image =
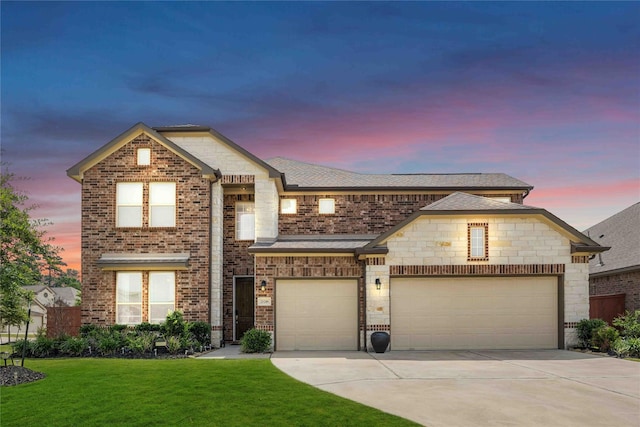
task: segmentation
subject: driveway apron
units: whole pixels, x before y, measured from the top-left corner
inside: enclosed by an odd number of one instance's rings
[[[611,425],[640,426],[640,363],[562,350],[518,351],[397,351],[381,354],[358,352],[275,352],[271,358],[274,365],[292,377],[326,391],[411,420],[426,426],[594,426]]]

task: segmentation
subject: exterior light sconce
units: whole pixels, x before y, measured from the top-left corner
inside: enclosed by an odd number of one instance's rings
[[[378,278],[376,278],[375,281],[376,290],[380,290],[381,288],[381,280]]]
[[[267,286],[266,280],[262,280],[260,285],[260,289],[261,291],[265,291],[266,289],[266,284]]]

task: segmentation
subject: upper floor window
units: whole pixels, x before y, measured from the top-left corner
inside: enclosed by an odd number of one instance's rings
[[[132,183],[124,182],[122,183],[117,183],[116,192],[116,223],[117,227],[142,227],[143,183]]]
[[[116,324],[140,324],[142,320],[142,272],[118,272],[116,276]]]
[[[281,199],[280,202],[280,210],[282,214],[293,214],[297,213],[297,203],[296,199]]]
[[[322,214],[334,214],[335,212],[335,200],[331,198],[323,198],[319,199],[319,213]]]
[[[149,323],[161,323],[165,321],[168,314],[172,313],[175,308],[175,272],[149,272]]]
[[[149,184],[149,227],[175,227],[176,223],[176,184],[172,182],[155,182]]]
[[[484,223],[473,223],[468,225],[468,261],[488,260],[488,224]]]
[[[137,151],[137,165],[140,166],[149,166],[151,161],[151,149],[149,148],[138,148]]]
[[[253,202],[236,202],[236,240],[255,240],[255,207]]]

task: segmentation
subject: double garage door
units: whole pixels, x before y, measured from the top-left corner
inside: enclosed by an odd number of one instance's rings
[[[328,279],[324,280],[276,280],[276,350],[357,350],[357,325],[358,319],[357,310],[358,304],[357,281],[352,279],[345,280]]]
[[[390,288],[391,350],[494,349],[533,349],[558,348],[558,286],[556,277],[458,278],[392,278]],[[356,350],[358,337],[358,300],[356,280],[328,279],[324,280],[276,280],[276,350]]]
[[[396,350],[471,349],[549,349],[558,347],[558,294],[557,277],[510,277],[503,278],[392,278],[391,283],[391,349]]]

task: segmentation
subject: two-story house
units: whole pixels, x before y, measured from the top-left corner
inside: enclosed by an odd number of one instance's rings
[[[369,335],[376,330],[391,333],[391,349],[534,348],[563,348],[575,339],[575,323],[589,315],[588,257],[605,249],[549,212],[522,204],[532,186],[504,174],[362,174],[279,158],[263,161],[211,128],[193,125],[151,128],[140,122],[69,169],[68,175],[82,184],[82,322],[99,324],[161,322],[171,310],[181,310],[187,320],[210,322],[213,343],[238,341],[247,329],[254,327],[272,332],[276,350],[319,349],[361,350],[369,346]]]

